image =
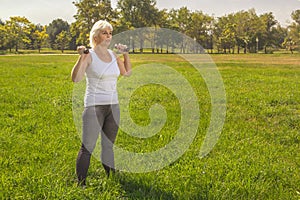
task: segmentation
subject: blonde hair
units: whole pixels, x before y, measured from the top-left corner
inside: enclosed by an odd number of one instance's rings
[[[96,22],[93,26],[90,32],[89,41],[90,39],[90,45],[93,49],[96,45],[95,36],[99,34],[99,31],[106,29],[104,28],[108,28],[112,30],[113,30],[113,28],[111,24],[105,20],[100,20]]]

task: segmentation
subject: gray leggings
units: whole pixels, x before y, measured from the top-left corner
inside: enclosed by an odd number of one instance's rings
[[[77,157],[76,168],[77,177],[80,182],[85,182],[85,181],[90,163],[90,158],[93,151],[96,145],[97,140],[100,132],[101,134],[101,160],[108,177],[110,170],[114,170],[114,158],[113,145],[115,141],[117,135],[120,118],[120,112],[118,103],[113,105],[99,105],[85,108],[82,116],[83,122],[82,145]]]

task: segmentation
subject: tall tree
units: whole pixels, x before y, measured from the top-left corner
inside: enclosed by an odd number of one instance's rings
[[[27,43],[29,42],[28,35],[30,33],[31,23],[26,17],[15,16],[17,17],[10,17],[10,18],[6,23],[4,26],[5,26],[6,34],[6,39],[8,46],[10,49],[11,51],[11,48],[15,47],[15,51],[18,52],[19,48],[25,43]]]
[[[209,48],[210,44],[210,36],[211,32],[210,31],[211,25],[213,22],[213,18],[207,15],[200,11],[195,11],[191,13],[191,17],[190,21],[191,21],[190,25],[187,30],[187,35],[194,39],[205,48]]]
[[[300,50],[300,10],[297,10],[292,12],[291,16],[294,21],[289,27],[290,31],[289,34],[290,36],[295,42],[298,46]]]
[[[284,48],[283,44],[288,34],[287,28],[285,27],[283,27],[279,24],[278,23],[276,27],[273,27],[273,34],[274,42],[275,46],[282,49]]]
[[[69,33],[70,32],[64,31],[60,32],[56,37],[55,43],[56,43],[58,49],[60,49],[62,53],[63,53],[66,48],[68,48],[68,46],[71,40],[71,37]]]
[[[186,33],[186,32],[191,25],[191,18],[192,12],[186,7],[182,7],[179,9],[171,9],[169,13],[170,28],[174,30],[178,31],[182,33]]]
[[[291,51],[291,53],[298,48],[300,50],[300,14],[300,10],[295,10],[297,11],[293,11],[291,15],[292,19],[294,20],[291,25],[288,26],[288,34],[283,44],[286,48],[287,49]]]
[[[157,14],[156,21],[156,25],[161,28],[170,28],[169,14],[167,9],[161,9],[163,10],[159,10]]]
[[[50,47],[53,49],[57,48],[56,47],[55,42],[57,35],[61,33],[63,31],[69,32],[70,28],[70,26],[67,21],[65,21],[61,19],[56,19],[52,21],[47,27],[46,33],[49,35],[49,39]]]
[[[36,24],[30,24],[30,31],[27,35],[27,40],[28,40],[26,44],[25,42],[25,46],[22,48],[29,49],[34,49],[36,48],[35,44],[36,42],[35,31],[41,31],[43,28],[44,27],[39,24],[35,25]]]
[[[233,22],[235,26],[235,38],[237,46],[237,53],[240,53],[241,48],[244,48],[244,53],[246,53],[247,48],[249,41],[249,37],[247,33],[249,24],[248,23],[249,19],[247,18],[249,17],[247,11],[239,11],[233,15]]]
[[[219,17],[217,21],[215,30],[215,34],[218,50],[223,49],[223,52],[226,53],[228,49],[230,53],[232,48],[233,50],[236,44],[236,24],[234,20],[234,15],[232,14],[227,15],[222,17]],[[234,54],[234,49],[233,52]]]
[[[294,21],[299,25],[300,25],[300,10],[296,10],[292,12],[291,16]]]
[[[40,53],[42,46],[45,45],[47,40],[49,36],[46,32],[46,26],[43,26],[42,29],[36,29],[33,35],[34,35],[34,46],[38,49],[39,53]]]
[[[157,18],[161,16],[159,15],[159,11],[156,7],[156,1],[154,0],[119,0],[117,6],[117,8],[121,22],[122,23],[127,25],[129,29],[149,27],[154,27],[158,26],[160,20]],[[139,45],[140,52],[143,52],[144,44],[145,41],[147,36],[144,31],[140,32],[136,31],[136,35],[132,36],[132,42],[135,47],[136,40]],[[152,39],[151,43],[153,48],[154,41]],[[152,38],[154,37],[149,37]]]
[[[186,7],[182,7],[178,9],[171,9],[169,13],[169,21],[170,27],[171,29],[187,35],[190,33],[188,33],[190,26],[191,28],[191,18],[192,12]],[[174,47],[174,45],[179,45],[181,50],[180,49],[181,53],[185,53],[186,51],[187,46],[187,42],[183,39],[186,38],[182,36],[182,38],[173,38],[172,41],[172,47]]]
[[[89,44],[88,39],[89,41],[89,32],[91,29],[94,23],[99,20],[106,20],[112,23],[112,25],[115,17],[115,13],[111,6],[111,2],[108,0],[82,0],[80,1],[76,1],[72,3],[77,7],[77,12],[75,16],[76,22],[72,23],[71,28],[71,32],[74,37],[75,35],[77,39],[76,42],[79,45],[85,45]]]
[[[259,38],[260,35],[260,42],[264,48],[264,52],[267,53],[267,47],[271,46],[275,46],[277,44],[276,42],[277,38],[275,38],[275,35],[276,29],[273,27],[279,23],[275,20],[275,18],[271,11],[270,13],[266,13],[261,15],[260,17],[261,21],[261,26],[262,26],[260,34],[259,32],[256,37]]]
[[[1,24],[3,23],[0,23],[0,49],[5,49],[6,41],[6,34],[5,23]]]
[[[256,13],[255,9],[251,9],[247,11],[240,11],[234,14],[235,32],[236,41],[238,46],[238,54],[239,52],[241,47],[244,48],[244,54],[252,49],[253,53],[256,46],[256,41],[257,33],[262,31],[263,26],[262,28],[259,18]]]
[[[131,24],[131,27],[136,28],[150,27],[156,25],[157,25],[157,17],[159,16],[159,12],[157,8],[156,7],[156,1],[154,0],[119,0],[117,5],[117,9],[119,10],[120,17]]]

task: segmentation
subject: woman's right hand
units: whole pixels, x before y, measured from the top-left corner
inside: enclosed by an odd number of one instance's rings
[[[77,49],[78,54],[80,55],[84,54],[84,52],[86,49],[86,47],[84,46],[78,46]]]
[[[92,61],[91,56],[90,54],[86,54],[83,52],[87,49],[86,48],[85,46],[78,46],[77,49],[78,54],[80,55],[76,63],[73,68],[71,73],[72,81],[74,82],[78,82],[84,77],[86,68],[90,65],[91,61]]]

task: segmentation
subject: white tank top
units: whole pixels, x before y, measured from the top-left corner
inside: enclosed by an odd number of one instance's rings
[[[116,57],[111,50],[108,50],[111,56],[112,61],[108,63],[101,60],[96,54],[94,50],[90,50],[92,60],[91,64],[87,67],[86,72],[86,89],[84,101],[84,106],[86,107],[98,105],[105,105],[118,104],[117,84],[117,80],[120,73],[118,66]]]

